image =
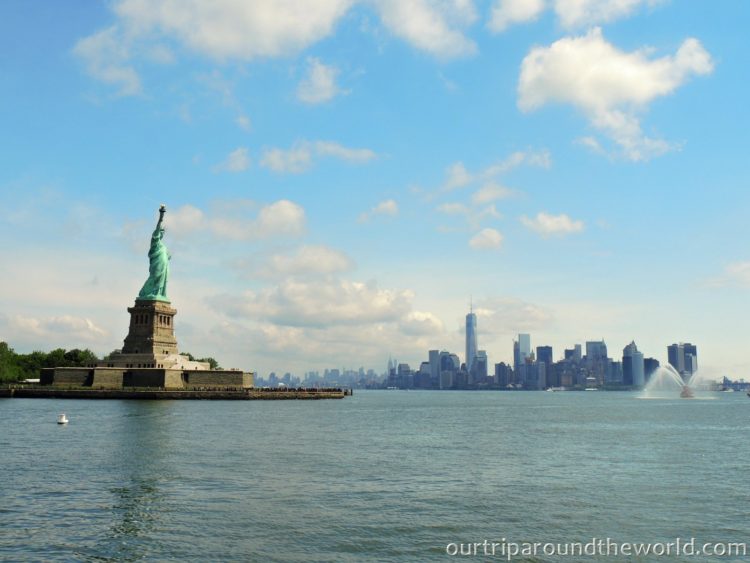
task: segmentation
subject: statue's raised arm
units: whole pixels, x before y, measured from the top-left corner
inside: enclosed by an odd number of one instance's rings
[[[166,210],[166,206],[162,204],[159,209],[159,218],[155,229],[151,238],[151,243],[148,255],[149,257],[149,276],[138,295],[138,300],[146,300],[169,301],[167,294],[167,284],[169,273],[169,261],[170,257],[166,247],[162,241],[165,230],[163,226],[163,220]]]
[[[159,217],[154,234],[161,229],[163,235],[163,230],[162,226],[164,215],[166,212],[166,206],[163,204],[161,204],[159,210]]]

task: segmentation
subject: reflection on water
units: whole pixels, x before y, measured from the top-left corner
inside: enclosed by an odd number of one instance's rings
[[[112,516],[112,527],[105,542],[106,552],[114,552],[114,559],[121,561],[133,561],[144,557],[144,548],[137,539],[148,536],[154,530],[160,519],[162,498],[157,487],[156,479],[150,479],[139,482],[135,477],[127,487],[114,488],[110,492],[118,499],[111,508]]]
[[[161,401],[126,401],[122,403],[121,433],[131,438],[113,442],[111,466],[119,466],[120,480],[125,485],[109,488],[113,498],[111,509],[111,529],[102,543],[105,552],[114,551],[116,560],[131,561],[144,557],[144,547],[139,539],[148,537],[158,525],[164,511],[164,494],[160,490],[160,481],[168,477],[167,459],[170,454],[170,437],[173,431],[170,403]]]

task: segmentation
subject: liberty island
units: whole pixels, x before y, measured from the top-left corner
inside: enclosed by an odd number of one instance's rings
[[[151,238],[149,253],[149,274],[132,306],[127,309],[130,316],[129,328],[122,349],[114,352],[102,360],[82,367],[57,367],[41,369],[39,386],[14,386],[0,390],[0,396],[37,398],[52,397],[58,398],[171,399],[298,399],[341,398],[347,393],[340,389],[291,389],[271,390],[254,388],[254,373],[235,369],[212,369],[210,363],[191,359],[179,353],[174,327],[174,319],[177,313],[167,295],[170,255],[164,243],[166,206],[162,204],[159,209],[159,217]]]

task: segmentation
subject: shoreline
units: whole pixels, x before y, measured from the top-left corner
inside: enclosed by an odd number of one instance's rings
[[[319,389],[299,389],[279,390],[275,389],[205,390],[132,389],[106,389],[52,388],[17,386],[8,386],[0,389],[0,398],[25,398],[84,399],[105,400],[109,399],[130,400],[309,400],[340,399],[352,394],[352,390],[335,388]]]

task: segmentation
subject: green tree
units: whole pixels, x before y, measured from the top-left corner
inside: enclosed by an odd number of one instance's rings
[[[0,342],[0,382],[7,382],[38,378],[42,368],[63,367],[82,367],[98,361],[97,355],[88,349],[74,349],[67,351],[62,348],[55,349],[47,353],[40,351],[35,351],[29,354],[18,354],[5,342]]]
[[[99,362],[98,357],[89,349],[82,350],[75,348],[64,353],[64,360],[71,366],[77,366],[75,367],[85,366],[89,364]]]
[[[72,365],[65,357],[66,353],[65,349],[61,348],[57,348],[46,354],[46,355],[43,361],[43,366],[48,368],[59,367],[71,367]]]
[[[20,371],[17,362],[17,356],[13,350],[6,342],[0,342],[0,382],[8,382],[20,380]]]
[[[211,357],[202,358],[198,359],[194,357],[191,353],[187,352],[181,352],[180,354],[187,357],[191,361],[193,361],[209,363],[211,369],[222,369],[219,364],[217,360]]]
[[[22,379],[39,377],[40,368],[45,367],[45,362],[48,355],[40,351],[35,351],[29,354],[19,355],[17,359],[20,370],[19,378]]]
[[[202,358],[196,361],[202,362],[206,362],[210,364],[210,368],[215,370],[216,369],[222,369],[219,364],[217,360],[212,357],[208,357],[206,358]]]

